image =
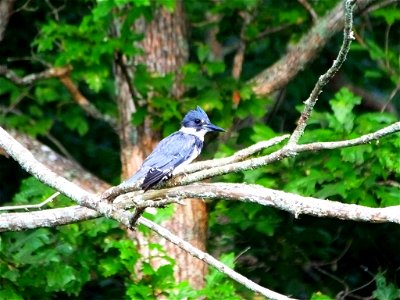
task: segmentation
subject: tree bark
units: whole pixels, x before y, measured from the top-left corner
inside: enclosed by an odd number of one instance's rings
[[[15,0],[3,0],[1,1],[0,2],[0,42],[2,41],[4,37],[4,33],[6,28],[14,6]]]
[[[182,0],[177,0],[175,9],[172,13],[161,7],[156,9],[153,19],[149,22],[142,18],[135,22],[134,30],[143,34],[144,38],[139,44],[143,51],[143,55],[135,57],[135,65],[140,64],[146,65],[148,71],[162,76],[173,72],[175,79],[170,93],[173,98],[178,99],[182,96],[185,90],[182,80],[180,69],[187,61],[189,57],[186,32],[186,23]],[[120,63],[115,65],[116,86],[118,92],[117,96],[120,118],[120,129],[122,174],[123,179],[130,177],[140,166],[144,158],[149,154],[161,138],[151,129],[151,118],[146,118],[144,124],[134,129],[130,122],[132,113],[136,111],[133,92],[129,87],[129,78]],[[197,200],[187,199],[184,205],[174,205],[174,216],[163,225],[182,238],[200,249],[205,250],[207,226],[207,215],[205,203]],[[202,288],[204,284],[204,277],[207,271],[206,264],[192,256],[178,247],[156,236],[152,237],[152,241],[144,241],[142,236],[137,233],[129,232],[130,236],[136,238],[142,246],[144,255],[149,252],[146,246],[148,242],[162,244],[168,255],[176,260],[175,278],[179,281],[187,280],[194,288]],[[154,260],[153,263],[155,267],[160,266],[163,262]],[[134,74],[134,70],[130,69],[128,74]],[[150,93],[147,97],[151,98],[155,94]],[[147,106],[150,112],[151,106]]]
[[[18,131],[10,128],[11,129],[7,129],[8,133],[14,137],[19,142],[30,151],[37,160],[48,167],[50,170],[80,186],[86,190],[92,192],[99,193],[110,187],[107,183],[86,170],[78,163],[64,157],[36,139]]]
[[[150,23],[145,23],[144,18],[136,25],[137,29],[144,33],[144,39],[141,44],[145,54],[137,59],[137,63],[142,63],[146,65],[149,71],[162,75],[173,72],[175,75],[175,80],[171,92],[171,96],[178,99],[184,94],[185,89],[181,81],[181,75],[179,69],[187,62],[188,56],[188,49],[186,33],[186,25],[184,12],[181,0],[177,0],[175,12],[171,13],[162,8],[158,9],[153,19]],[[194,199],[187,199],[184,205],[174,205],[174,216],[163,224],[163,225],[180,237],[202,250],[205,250],[207,227],[207,213],[205,203]],[[204,287],[204,277],[207,271],[206,264],[192,256],[178,247],[161,239],[157,235],[155,242],[163,244],[169,256],[173,257],[176,261],[175,277],[179,281],[187,280],[193,287],[198,289]]]
[[[344,23],[344,9],[343,2],[339,1],[335,7],[317,22],[313,26],[308,33],[303,36],[296,45],[290,48],[288,52],[280,59],[271,66],[261,72],[249,81],[253,86],[253,92],[260,96],[268,95],[284,87],[308,64],[316,57],[319,52],[327,43],[333,35],[343,29]],[[376,2],[375,0],[357,0],[354,12],[359,13],[363,11],[366,7]]]

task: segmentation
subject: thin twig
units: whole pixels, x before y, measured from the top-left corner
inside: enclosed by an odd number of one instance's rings
[[[54,67],[38,73],[34,73],[27,75],[23,77],[18,76],[14,71],[9,69],[5,66],[1,65],[0,68],[0,75],[5,77],[14,83],[18,85],[29,85],[39,80],[53,78],[62,76],[71,72],[72,68],[73,67],[69,65],[64,67]]]
[[[269,28],[267,28],[258,34],[255,38],[251,40],[245,39],[247,41],[256,41],[262,39],[267,36],[273,33],[277,33],[278,32],[286,29],[294,25],[291,23],[287,23],[275,27]]]
[[[307,124],[309,118],[320,93],[321,93],[323,88],[332,78],[341,67],[345,60],[350,47],[351,42],[354,38],[352,33],[354,0],[345,0],[345,17],[344,36],[342,45],[338,54],[332,65],[324,75],[320,76],[316,84],[309,97],[305,102],[305,107],[301,115],[297,126],[293,132],[288,142],[288,147],[292,147],[293,145],[297,144],[299,140],[303,134]]]
[[[227,266],[207,253],[200,250],[189,243],[174,235],[169,231],[165,228],[151,221],[141,217],[138,222],[143,225],[151,229],[158,234],[179,247],[189,253],[193,256],[199,259],[212,266],[232,279],[240,283],[249,289],[260,294],[269,299],[275,299],[279,300],[290,299],[290,298],[265,288],[259,285],[240,274],[236,272],[232,269]]]
[[[329,142],[318,142],[299,145],[297,144],[291,147],[285,147],[265,156],[250,159],[240,162],[231,163],[226,165],[216,167],[203,170],[184,176],[178,176],[171,179],[171,181],[166,183],[167,186],[187,184],[212,177],[230,173],[243,171],[260,167],[285,158],[294,156],[301,152],[324,150],[325,149],[334,149],[347,147],[364,144],[377,140],[384,136],[400,131],[400,121],[374,132],[364,135],[357,138],[343,141]]]
[[[400,81],[395,88],[390,94],[388,99],[384,104],[382,107],[381,112],[384,112],[386,109],[390,104],[393,99],[399,91],[400,89]]]
[[[72,70],[72,66],[69,65],[64,67],[51,67],[44,71],[38,73],[34,73],[27,75],[23,77],[18,76],[14,71],[9,69],[5,66],[0,66],[0,76],[3,76],[18,85],[30,85],[39,80],[47,79],[52,78],[58,78],[63,85],[67,88],[75,102],[90,116],[96,119],[105,121],[117,132],[117,120],[109,116],[103,114],[83,95],[75,84],[72,80],[69,75]]]
[[[70,77],[66,74],[58,77],[60,81],[65,87],[69,92],[76,103],[90,116],[98,120],[102,120],[109,124],[116,132],[118,127],[117,120],[109,116],[103,114],[83,95],[75,84]]]
[[[249,147],[238,151],[232,155],[228,157],[216,159],[197,162],[192,163],[186,166],[182,171],[176,174],[188,174],[193,173],[197,171],[225,165],[236,162],[242,161],[261,151],[269,148],[280,143],[290,137],[289,133],[284,135],[275,137],[270,139],[266,141],[262,141],[250,146]]]
[[[45,205],[51,202],[59,195],[60,195],[60,192],[57,192],[53,194],[48,198],[44,201],[38,204],[25,205],[21,205],[7,206],[0,207],[0,211],[5,211],[20,210],[39,209]]]
[[[312,18],[313,23],[316,23],[318,19],[318,16],[313,8],[307,1],[308,0],[297,0],[308,12]]]
[[[47,139],[49,139],[49,141],[55,145],[58,150],[63,155],[69,160],[73,162],[77,162],[70,152],[69,152],[59,140],[49,132],[46,135]]]
[[[232,77],[236,79],[239,79],[241,74],[243,65],[246,47],[245,32],[248,26],[251,22],[253,18],[253,17],[249,12],[244,11],[240,12],[240,14],[241,18],[242,16],[243,22],[239,37],[240,38],[239,45],[239,46],[233,60],[232,73]]]
[[[380,9],[381,8],[391,4],[394,3],[398,2],[400,0],[386,0],[384,1],[377,1],[377,3],[366,7],[366,9],[362,11],[362,15],[364,15],[376,10]]]

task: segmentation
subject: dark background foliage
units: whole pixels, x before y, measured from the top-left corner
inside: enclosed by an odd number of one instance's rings
[[[266,97],[256,97],[247,81],[275,62],[314,25],[310,15],[298,1],[247,0],[243,1],[184,1],[189,29],[190,60],[183,68],[186,93],[179,103],[168,94],[172,84],[171,75],[154,77],[142,66],[136,69],[134,85],[143,95],[155,90],[158,94],[132,118],[132,126],[140,124],[145,115],[151,114],[155,129],[164,136],[179,128],[180,118],[198,104],[206,109],[214,123],[229,129],[227,135],[208,137],[206,149],[201,158],[226,156],[242,148],[293,129],[301,107],[319,76],[330,66],[338,51],[342,35],[335,35],[312,63],[277,93]],[[297,219],[287,213],[247,203],[232,203],[223,200],[209,203],[209,250],[246,276],[266,287],[296,298],[328,299],[336,296],[361,298],[396,299],[399,295],[399,226],[391,224],[368,224],[303,216]],[[145,263],[138,276],[135,266],[140,257],[135,245],[115,222],[103,218],[55,228],[0,234],[0,299],[49,299],[59,297],[67,299],[151,299],[163,293],[170,299],[206,297],[210,299],[252,298],[252,294],[215,271],[210,271],[205,289],[196,292],[188,284],[175,282],[172,270],[173,262],[156,270]],[[21,76],[56,66],[73,65],[72,77],[83,94],[104,114],[116,117],[111,62],[116,50],[131,57],[141,52],[134,44],[142,38],[130,30],[129,24],[141,16],[151,19],[155,7],[162,5],[173,11],[174,1],[46,1],[17,1],[0,48],[0,62]],[[397,90],[400,76],[399,56],[400,10],[397,3],[355,18],[355,31],[357,36],[344,67],[321,96],[302,142],[338,140],[355,137],[378,129],[397,120],[400,107]],[[256,183],[272,188],[300,194],[375,207],[400,205],[400,183],[399,136],[395,135],[371,144],[345,149],[303,154],[263,168],[216,178],[222,181]],[[0,76],[0,125],[26,133],[79,162],[84,168],[111,184],[121,181],[118,137],[107,123],[87,116],[57,79],[43,80],[28,86],[19,86]],[[3,204],[40,202],[52,194],[51,190],[32,178],[7,157],[0,155],[0,200]],[[241,79],[232,78],[233,58],[241,38],[248,40]],[[216,58],[207,42],[207,34],[216,25],[219,29],[217,38],[225,53]],[[111,37],[108,29],[114,16],[123,15],[125,22],[121,37]],[[309,1],[319,17],[327,13],[338,1]],[[241,35],[244,12],[249,13],[253,18]],[[377,101],[372,104],[355,92],[354,86]],[[282,30],[260,37],[266,28],[283,26]],[[61,196],[51,207],[71,203]],[[217,21],[209,22],[209,15],[219,16]],[[168,213],[165,209],[157,219]]]

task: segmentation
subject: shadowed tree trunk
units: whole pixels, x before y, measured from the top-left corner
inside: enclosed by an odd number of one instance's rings
[[[178,0],[175,9],[172,13],[161,7],[157,9],[150,23],[143,18],[135,22],[135,31],[143,33],[144,37],[140,44],[144,54],[135,58],[135,64],[145,64],[149,72],[164,75],[171,72],[176,76],[171,91],[171,96],[178,100],[183,94],[185,90],[181,80],[180,68],[187,62],[188,52],[185,17],[182,2]],[[146,119],[143,125],[137,128],[133,128],[130,122],[131,115],[136,109],[134,102],[134,87],[129,87],[129,72],[134,70],[124,70],[123,58],[116,58],[115,71],[117,89],[118,93],[117,98],[120,116],[120,130],[122,173],[123,180],[129,177],[139,168],[142,161],[151,151],[161,138],[151,129],[151,119]],[[173,232],[200,249],[205,250],[207,226],[207,215],[205,203],[197,200],[187,199],[184,205],[175,205],[173,218],[162,224]],[[169,255],[176,260],[175,276],[178,281],[187,281],[195,288],[202,288],[204,284],[204,277],[207,271],[205,264],[174,245],[154,236],[151,242],[162,244]],[[141,240],[143,237],[136,236],[144,254],[149,251],[145,246],[148,242]],[[163,263],[159,261],[152,261],[156,266]]]
[[[1,1],[0,2],[0,42],[3,40],[4,34],[6,28],[11,14],[14,6],[15,0],[3,0]]]

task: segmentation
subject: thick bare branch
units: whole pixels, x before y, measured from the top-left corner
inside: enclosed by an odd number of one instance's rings
[[[270,94],[275,91],[283,87],[311,62],[330,39],[331,37],[342,29],[344,25],[344,13],[341,0],[327,15],[321,18],[313,26],[308,33],[303,36],[295,46],[291,48],[284,56],[272,65],[254,77],[250,82],[253,86],[254,93],[261,96]],[[355,13],[361,12],[370,5],[375,3],[375,0],[358,0],[355,9]]]
[[[15,1],[16,0],[9,0],[5,1],[0,1],[0,42],[3,40],[4,34],[5,31],[10,17],[12,12]]]
[[[0,146],[12,157],[27,171],[39,180],[69,197],[80,205],[88,208],[93,211],[93,216],[99,214],[106,217],[112,218],[131,229],[131,223],[133,215],[132,213],[102,200],[100,197],[90,193],[62,177],[57,175],[35,159],[33,155],[25,148],[10,136],[5,130],[0,127]],[[228,276],[249,288],[271,299],[290,299],[282,295],[274,292],[260,286],[232,270],[227,266],[216,260],[207,254],[197,249],[178,237],[171,234],[165,229],[141,217],[138,223],[144,225],[157,232],[157,233],[186,251],[195,251],[197,257],[202,258],[207,257],[208,263],[224,273]],[[5,214],[6,221],[1,220],[4,215],[0,215],[0,224],[9,227],[11,223],[14,225],[11,229],[16,230],[21,229],[21,225],[33,225],[24,220],[23,224],[19,223],[15,224],[15,219],[16,214]],[[69,216],[73,218],[76,216]]]
[[[7,131],[14,139],[19,141],[24,147],[28,149],[37,160],[48,167],[52,171],[81,186],[86,190],[93,192],[97,191],[98,192],[103,191],[111,186],[86,170],[79,164],[74,161],[67,159],[36,139],[23,133],[14,129],[7,129]]]
[[[15,160],[19,163],[21,167],[34,176],[39,180],[44,183],[62,193],[75,201],[80,205],[96,210],[108,217],[114,216],[122,221],[125,221],[126,215],[121,212],[114,211],[112,205],[105,202],[98,201],[98,197],[90,193],[73,183],[55,173],[37,160],[30,151],[29,151],[9,135],[4,129],[0,127],[0,146]]]
[[[281,142],[289,137],[289,135],[283,135],[271,139],[267,141],[262,141],[255,144],[247,148],[241,150],[229,157],[223,158],[204,161],[196,162],[184,167],[181,171],[177,172],[176,175],[180,175],[184,174],[186,175],[202,170],[219,167],[245,160],[254,154],[268,148]],[[103,193],[102,198],[106,199],[109,201],[116,198],[119,195],[131,191],[139,189],[139,182],[132,186],[121,185],[113,187]],[[179,184],[178,182],[175,184]]]
[[[46,227],[52,227],[74,223],[96,218],[101,216],[100,213],[82,206],[72,206],[64,208],[56,208],[37,211],[30,212],[8,213],[0,213],[0,232],[9,231],[18,231]]]
[[[238,158],[240,153],[249,155],[265,148],[262,144],[258,143],[237,153],[233,156],[204,162],[205,169],[175,180],[174,184],[188,184],[202,179],[224,174],[246,170],[264,165],[302,152],[313,151],[317,151],[327,149],[334,149],[353,146],[369,143],[396,132],[400,132],[400,121],[377,131],[354,139],[344,141],[324,142],[318,142],[300,145],[296,145],[292,152],[285,149],[281,149],[265,156],[237,162],[234,157]],[[83,207],[70,207],[56,210],[47,210],[38,212],[33,212],[29,215],[23,214],[22,215],[14,214],[9,218],[7,213],[0,216],[0,230],[7,230],[7,223],[11,226],[9,229],[14,228],[24,229],[60,225],[97,217],[101,214]],[[157,191],[149,191],[144,194],[140,191],[136,204],[140,202],[153,200],[158,196]],[[190,164],[187,168],[188,172],[197,170],[201,166],[203,162],[198,162],[192,171]],[[53,161],[56,154],[45,155],[41,160],[45,160],[48,156]],[[106,186],[98,183],[96,190],[103,190]],[[127,207],[122,203],[117,204],[119,208],[129,208],[132,204]],[[114,198],[125,191],[118,190],[119,193],[113,194]],[[34,156],[41,158],[40,151]],[[88,179],[89,181],[96,182],[96,178]],[[49,148],[43,153],[51,153]],[[35,151],[39,148],[37,147],[30,147]],[[283,136],[279,138],[283,140],[287,136]],[[59,216],[56,218],[52,217],[53,214]],[[76,180],[75,175],[71,179]],[[59,163],[55,163],[54,165],[59,165]],[[71,169],[75,168],[71,165]],[[145,203],[150,207],[149,203]],[[45,215],[47,211],[50,213]],[[186,187],[189,191],[189,186]]]
[[[126,208],[132,206],[133,198],[136,203],[140,203],[140,199],[161,199],[179,200],[191,197],[217,200],[221,199],[255,203],[265,206],[271,206],[292,213],[296,218],[303,214],[319,217],[327,217],[340,219],[378,223],[379,222],[391,222],[400,224],[400,206],[394,206],[383,208],[373,208],[352,204],[347,204],[335,201],[326,200],[310,197],[306,197],[294,194],[267,188],[257,185],[230,183],[203,183],[152,191],[145,194],[131,193],[122,195],[116,199],[116,204],[120,207]]]

